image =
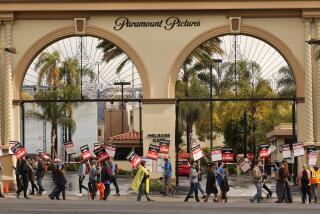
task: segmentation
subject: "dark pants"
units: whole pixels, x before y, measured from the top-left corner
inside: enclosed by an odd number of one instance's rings
[[[85,178],[85,176],[79,176],[79,193],[82,193],[82,188],[88,191],[88,188],[83,185],[83,182]]]
[[[93,180],[89,181],[88,185],[89,191],[91,194],[91,198],[93,201],[96,195],[97,189],[97,181]]]
[[[139,187],[137,199],[137,201],[141,201],[141,198],[143,194],[145,195],[148,201],[149,201],[151,200],[148,193],[146,191],[146,183],[142,182],[141,183]]]
[[[198,203],[200,201],[198,195],[198,183],[196,183],[192,182],[191,184],[190,182],[190,188],[188,193],[185,199],[185,201],[189,201],[188,200],[191,196],[193,192],[195,197],[195,198]]]
[[[105,187],[104,192],[104,196],[103,200],[107,200],[108,197],[111,191],[110,186],[110,184],[104,184]]]
[[[310,186],[305,186],[307,187],[303,187],[301,188],[302,194],[302,202],[305,203],[306,201],[306,195],[308,195],[308,200],[310,204],[311,202],[311,191]]]
[[[23,189],[24,195],[24,197],[27,197],[27,192],[29,180],[28,178],[24,178],[22,179],[18,179],[20,180],[20,184],[22,184],[18,186],[18,188],[17,192],[16,192],[18,196],[19,196],[19,195]]]
[[[59,196],[60,198],[60,193],[62,194],[63,200],[66,200],[65,193],[65,185],[63,184],[56,184],[54,189],[50,195],[49,194],[50,199],[54,200],[53,199],[55,198],[59,200],[60,199]]]
[[[31,186],[31,190],[32,188],[31,194],[33,194],[36,192],[34,191],[35,189],[37,194],[39,192],[39,190],[33,179],[30,180]]]
[[[44,190],[43,185],[42,187],[42,183],[43,177],[37,177],[37,184],[39,188],[39,194],[41,194]]]
[[[117,195],[119,192],[120,194],[119,187],[117,181],[117,180],[116,176],[111,176],[111,184],[112,182],[115,187]]]
[[[54,183],[55,185],[53,190],[52,191],[49,195],[49,197],[52,201],[54,198],[59,199],[60,195],[59,189],[59,185],[55,182]]]
[[[264,182],[263,184],[263,188],[267,191],[270,196],[271,196],[272,192]]]

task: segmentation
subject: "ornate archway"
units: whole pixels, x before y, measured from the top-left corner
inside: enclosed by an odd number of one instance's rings
[[[304,97],[304,72],[302,67],[288,46],[278,38],[272,34],[262,29],[255,27],[247,25],[241,25],[241,34],[251,36],[259,39],[267,43],[277,50],[284,58],[287,62],[290,68],[293,72],[295,77],[296,85],[296,97]],[[189,42],[181,52],[176,59],[171,69],[168,84],[168,98],[175,98],[175,84],[181,67],[183,63],[190,53],[201,44],[211,38],[225,35],[230,33],[230,29],[228,25],[224,25],[216,28],[214,28],[199,35]]]
[[[13,79],[14,95],[14,99],[19,99],[21,89],[25,75],[32,61],[44,48],[53,43],[61,39],[72,36],[76,35],[75,30],[73,26],[70,26],[58,29],[47,34],[42,37],[37,41],[25,52],[17,66],[14,72]],[[97,27],[91,26],[86,27],[86,35],[93,36],[108,40],[116,45],[120,48],[128,55],[135,65],[139,73],[141,80],[144,98],[151,98],[151,94],[148,73],[144,64],[142,60],[133,48],[125,41],[118,36],[112,33]]]

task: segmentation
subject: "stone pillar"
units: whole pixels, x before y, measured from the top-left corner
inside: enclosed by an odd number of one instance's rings
[[[313,93],[312,64],[312,56],[311,47],[309,44],[305,43],[304,54],[304,59],[305,81],[305,96],[304,127],[303,132],[304,140],[303,138],[305,146],[309,145],[313,145],[314,143],[314,132],[313,111]],[[307,41],[311,39],[311,20],[308,19],[304,20],[305,37],[305,41]]]
[[[315,95],[316,109],[314,110],[316,118],[316,122],[317,121],[315,125],[316,127],[316,137],[315,141],[320,147],[320,60],[316,60],[318,61],[315,61],[315,68],[313,69],[315,74],[315,83],[314,81],[315,89]],[[320,19],[316,19],[315,28],[316,35],[316,39],[320,40]],[[315,49],[316,51],[320,51],[320,46],[316,44]]]
[[[15,163],[15,158],[11,155],[8,154],[8,148],[9,140],[14,140],[13,107],[12,103],[13,97],[12,83],[13,63],[13,54],[6,52],[2,49],[0,54],[2,59],[1,63],[0,76],[0,86],[1,106],[0,110],[1,118],[1,142],[3,149],[4,154],[1,158],[3,165],[2,178],[3,182],[8,182],[10,190],[15,187],[15,179],[14,172],[11,166]],[[0,40],[4,45],[4,47],[12,47],[12,33],[13,21],[5,20],[7,21],[2,21],[1,29]]]

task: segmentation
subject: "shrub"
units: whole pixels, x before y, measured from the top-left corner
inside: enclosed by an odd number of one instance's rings
[[[79,164],[77,163],[66,163],[65,166],[65,170],[68,171],[77,171],[79,168]]]

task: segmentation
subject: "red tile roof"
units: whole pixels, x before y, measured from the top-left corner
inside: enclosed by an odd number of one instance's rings
[[[139,141],[140,139],[140,133],[134,130],[132,131],[121,134],[113,136],[108,138],[109,141]]]

